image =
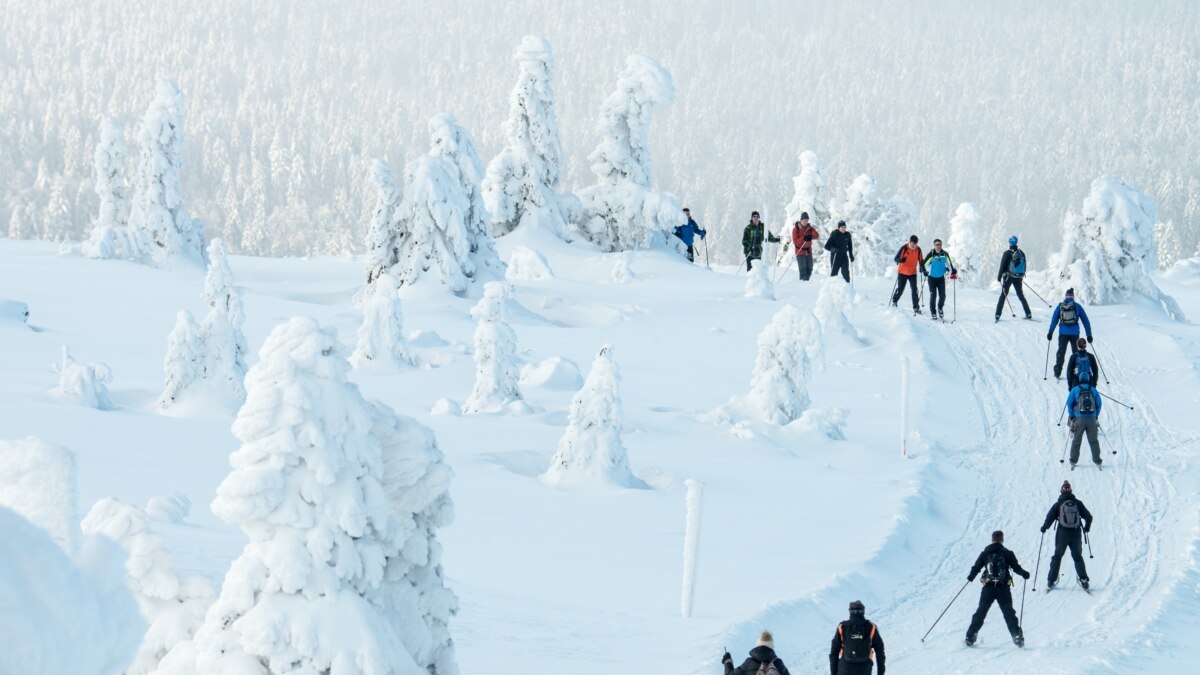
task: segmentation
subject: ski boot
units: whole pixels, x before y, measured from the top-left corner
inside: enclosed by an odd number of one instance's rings
[[[1079,581],[1081,587],[1085,590],[1090,590],[1090,583],[1089,579],[1085,578],[1080,578]]]
[[[974,646],[976,642],[976,637],[972,635],[967,635],[964,640],[964,644],[968,647]]]
[[[1023,635],[1020,634],[1013,636],[1013,641],[1015,645],[1019,648],[1023,648],[1025,643]]]

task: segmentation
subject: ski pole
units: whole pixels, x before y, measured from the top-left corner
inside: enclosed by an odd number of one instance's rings
[[[709,256],[706,239],[702,237],[702,242],[704,243],[705,255],[705,260],[706,268],[711,269],[709,261]]]
[[[1064,416],[1067,409],[1067,406],[1065,402],[1063,408],[1063,409],[1060,413],[1060,417],[1057,423],[1056,422],[1056,426],[1061,426],[1061,422],[1063,417]]]
[[[1023,611],[1025,599],[1025,589],[1027,585],[1027,580],[1023,579],[1023,585],[1021,605],[1020,615],[1019,622],[1019,627],[1023,629]]]
[[[1013,318],[1017,318],[1015,312],[1011,306],[1011,301],[1006,292],[1005,294],[1005,300],[1008,306],[1010,312]]]
[[[963,591],[971,581],[969,579],[954,597],[935,621],[925,635],[921,638],[921,642],[924,642],[926,638],[933,629],[961,594]]]
[[[1044,368],[1044,381],[1048,380],[1048,362],[1051,345],[1051,340],[1047,340],[1047,344]]]
[[[1134,407],[1113,398],[1100,392],[1097,392],[1104,398],[1109,400],[1130,410],[1134,410]]]
[[[952,281],[953,296],[952,307],[952,323],[955,323],[957,314],[956,311],[956,299],[957,277],[956,273]]]
[[[1107,436],[1102,427],[1101,428],[1098,424],[1098,428],[1105,441],[1109,444],[1111,453],[1112,455],[1116,455],[1117,453],[1111,441]]]
[[[1059,463],[1064,465],[1067,453],[1067,449],[1072,439],[1073,433],[1073,429],[1068,429],[1066,441],[1064,445],[1062,457]]]
[[[1047,305],[1048,309],[1053,306],[1045,300],[1039,293],[1028,284],[1027,283],[1023,285],[1033,292],[1043,303]]]
[[[1096,358],[1096,362],[1099,370],[1102,376],[1104,377],[1106,385],[1109,385],[1110,383],[1104,370],[1099,359],[1097,353]]]
[[[891,299],[890,302],[895,305],[898,300],[896,292],[900,278],[898,274],[890,296]]]
[[[923,305],[923,297],[924,285],[923,283],[919,289],[918,312]],[[914,275],[914,283],[917,281]]]
[[[1090,544],[1090,538],[1087,531],[1085,529],[1084,533],[1084,539],[1087,544],[1089,552],[1089,558],[1094,558],[1092,552],[1092,548]],[[1090,527],[1090,522],[1089,525]]]
[[[1043,549],[1044,539],[1045,532],[1043,531],[1039,540],[1039,547],[1037,559],[1037,563],[1035,565],[1034,584],[1033,591],[1036,592],[1036,580],[1038,572],[1040,568],[1040,557]]]

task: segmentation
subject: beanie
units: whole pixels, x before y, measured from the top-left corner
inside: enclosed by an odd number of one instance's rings
[[[774,650],[773,636],[769,630],[763,630],[757,643],[756,646],[765,646]]]
[[[809,219],[809,213],[805,211],[800,214],[800,219],[802,220]]]
[[[854,600],[849,605],[849,610],[852,615],[863,615],[865,612],[865,607],[863,603],[858,600]]]
[[[1074,296],[1074,292],[1073,288],[1069,288],[1065,293],[1065,297],[1073,298]]]
[[[1063,493],[1071,492],[1072,488],[1068,480],[1064,480],[1064,481],[1059,491]]]
[[[1077,349],[1082,350],[1086,350],[1087,344],[1088,344],[1086,338],[1080,337],[1077,341]]]
[[[843,220],[839,220],[837,224],[837,227],[846,227],[847,223]]]
[[[1011,246],[1015,246],[1018,244],[1018,240],[1017,236],[1014,235],[1009,237],[1009,245]]]

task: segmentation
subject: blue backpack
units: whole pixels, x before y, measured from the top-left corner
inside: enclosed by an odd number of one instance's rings
[[[1026,271],[1026,261],[1025,254],[1019,249],[1013,250],[1008,269],[1008,276],[1016,278],[1020,278],[1024,276]]]
[[[930,277],[937,278],[944,277],[947,266],[947,257],[944,255],[934,255],[931,260],[928,273]]]
[[[1075,368],[1079,383],[1091,383],[1091,361],[1090,356],[1087,352],[1081,351],[1076,354],[1076,359]]]

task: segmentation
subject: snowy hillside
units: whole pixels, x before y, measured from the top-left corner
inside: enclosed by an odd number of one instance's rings
[[[363,260],[350,257],[279,259],[232,256],[228,268],[244,309],[248,407],[215,395],[164,407],[164,358],[181,309],[199,317],[214,312],[202,269],[169,269],[59,254],[57,245],[0,239],[0,441],[36,437],[74,453],[78,507],[22,509],[11,492],[39,475],[0,455],[1,503],[46,529],[79,520],[141,555],[156,576],[137,585],[139,606],[164,630],[189,625],[195,605],[240,598],[225,573],[284,525],[255,523],[234,498],[251,465],[282,446],[258,434],[272,406],[350,387],[396,411],[390,436],[347,423],[344,434],[364,449],[382,439],[406,447],[405,464],[377,472],[366,449],[354,469],[395,487],[397,470],[422,475],[425,505],[406,503],[414,522],[430,522],[387,565],[406,563],[427,593],[439,543],[446,587],[459,598],[448,626],[453,648],[440,641],[438,612],[454,604],[444,596],[429,595],[428,637],[406,630],[405,652],[456,661],[461,673],[717,673],[726,647],[740,662],[762,628],[773,630],[779,654],[794,673],[826,672],[829,640],[849,601],[861,598],[887,644],[889,672],[1006,673],[1182,673],[1192,671],[1190,638],[1200,626],[1200,480],[1195,461],[1200,444],[1200,332],[1146,300],[1088,308],[1104,373],[1099,389],[1133,409],[1104,402],[1104,470],[1062,465],[1064,383],[1042,379],[1049,311],[1031,295],[1035,322],[992,319],[996,292],[958,284],[942,324],[886,306],[892,280],[797,282],[789,270],[768,299],[747,297],[746,273],[733,266],[707,270],[668,250],[610,253],[579,245],[498,239],[511,282],[459,297],[418,288],[404,294],[399,308],[362,296]],[[972,583],[922,644],[921,637],[964,583],[970,566],[996,528],[1029,571],[1037,564],[1039,525],[1066,477],[1093,512],[1090,596],[1079,590],[1067,562],[1059,590],[1043,592],[1052,534],[1024,600],[1025,650],[1014,648],[994,607],[973,651],[961,645],[979,586]],[[122,654],[130,651],[130,597],[113,592],[112,559],[94,553],[53,563],[89,613],[112,616],[123,638],[88,637]],[[692,617],[680,618],[688,479],[704,485],[690,515],[699,524]],[[1193,258],[1154,278],[1188,316],[1200,316],[1200,263]],[[1,567],[0,624],[46,611],[12,586],[24,571]],[[0,673],[36,673],[36,652],[54,647],[30,638],[3,650]],[[394,352],[358,335],[365,313],[379,336],[400,329],[406,349]],[[341,348],[296,321],[259,354],[275,327],[297,315],[334,330]],[[441,511],[438,451],[452,472],[453,525]],[[263,395],[273,378],[298,377],[314,378],[285,400]],[[180,599],[167,620],[151,599],[165,577]],[[344,419],[385,415],[360,399],[343,404]],[[21,524],[30,551],[57,548],[41,533]],[[601,458],[608,473],[570,474],[581,458]],[[355,351],[353,371],[323,360]],[[594,421],[620,422],[620,433],[595,433]],[[297,518],[323,503],[311,498],[289,510]],[[200,631],[195,648],[223,638]],[[317,406],[324,427],[341,418]],[[313,637],[341,634],[327,622]],[[1037,285],[1050,300],[1063,288]],[[347,572],[335,584],[358,584]]]

